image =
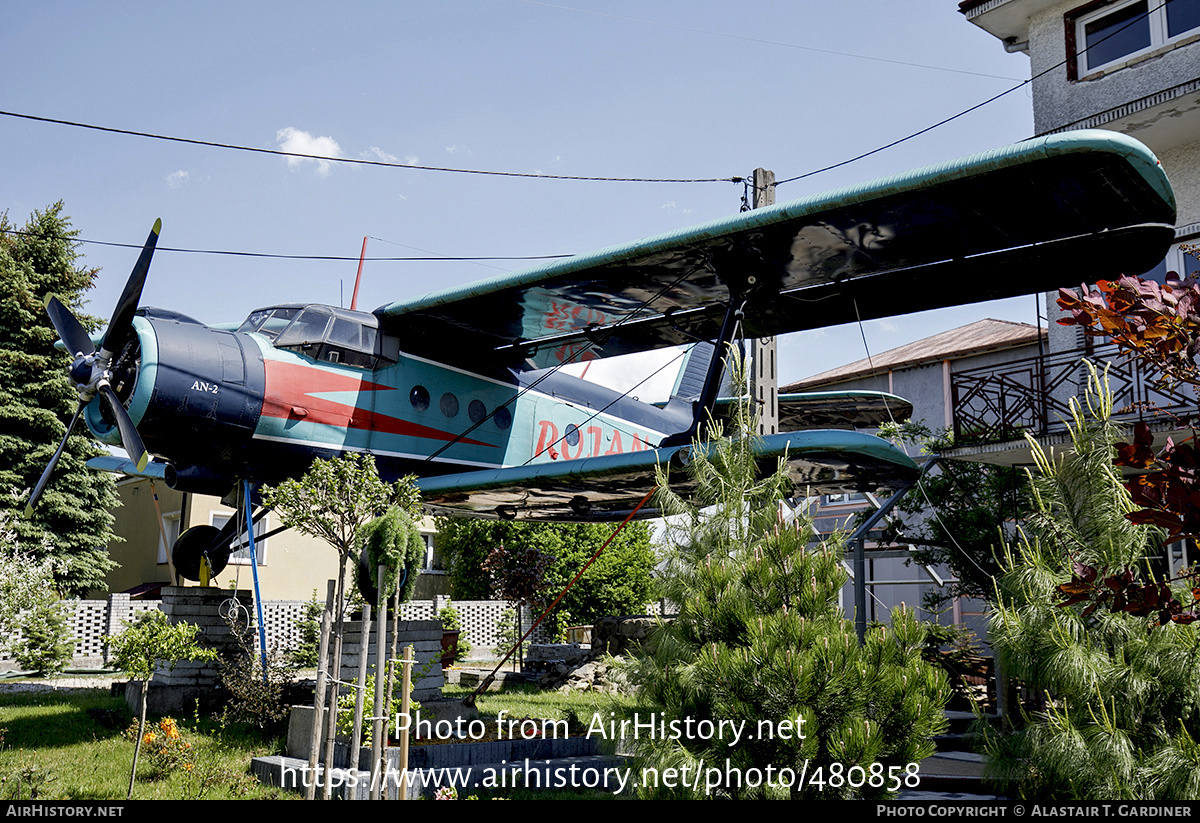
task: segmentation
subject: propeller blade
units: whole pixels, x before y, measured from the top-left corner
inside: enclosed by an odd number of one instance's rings
[[[46,302],[45,308],[57,333],[68,349],[68,353],[72,358],[81,353],[85,355],[93,354],[95,350],[94,345],[86,331],[70,309],[55,296],[49,296]]]
[[[32,492],[24,512],[26,518],[31,516],[35,506],[47,485],[52,475],[75,425],[88,402],[82,400],[78,405],[73,417],[67,427],[66,432],[56,451],[44,470]]]
[[[149,460],[149,456],[131,418],[113,390],[107,383],[102,383],[100,387],[101,392],[108,404],[117,424],[122,444],[139,471],[144,470]]]
[[[161,227],[161,219],[157,219],[119,299],[102,342],[102,349],[108,352],[113,352],[126,334],[137,309]],[[122,441],[126,440],[122,432]]]

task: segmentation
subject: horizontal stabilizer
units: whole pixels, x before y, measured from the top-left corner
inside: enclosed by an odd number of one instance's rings
[[[901,422],[909,419],[913,411],[912,403],[900,397],[882,392],[860,391],[831,391],[778,394],[779,431],[789,432],[813,429],[874,429],[886,422]],[[730,398],[721,398],[717,403],[717,416],[734,401]]]

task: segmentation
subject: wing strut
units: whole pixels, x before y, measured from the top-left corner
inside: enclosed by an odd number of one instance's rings
[[[704,422],[710,417],[719,393],[727,355],[731,343],[744,314],[744,309],[747,301],[740,292],[731,292],[730,297],[714,347],[699,398],[692,402],[692,422],[687,430],[671,435],[663,440],[659,447],[667,447],[690,444],[696,439]],[[672,398],[672,404],[678,398]]]

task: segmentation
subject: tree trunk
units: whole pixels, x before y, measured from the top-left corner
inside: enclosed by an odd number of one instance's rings
[[[333,659],[330,675],[329,714],[327,719],[325,749],[325,772],[322,791],[322,799],[329,800],[332,796],[332,774],[337,726],[342,644],[344,632],[345,606],[344,586],[347,555],[342,555],[340,564],[337,591],[336,618],[333,636]]]
[[[131,799],[134,785],[142,740],[144,736],[148,702],[148,688],[150,680],[149,678],[141,682],[139,725],[137,736],[135,740],[135,748],[127,795],[127,800]]]

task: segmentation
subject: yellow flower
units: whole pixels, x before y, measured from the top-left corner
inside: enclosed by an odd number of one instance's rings
[[[180,737],[176,722],[173,718],[168,717],[161,720],[159,726],[163,733],[170,739],[177,739]]]
[[[143,745],[151,745],[156,738],[156,734],[152,731],[148,731],[150,732],[146,732],[143,738]]]

